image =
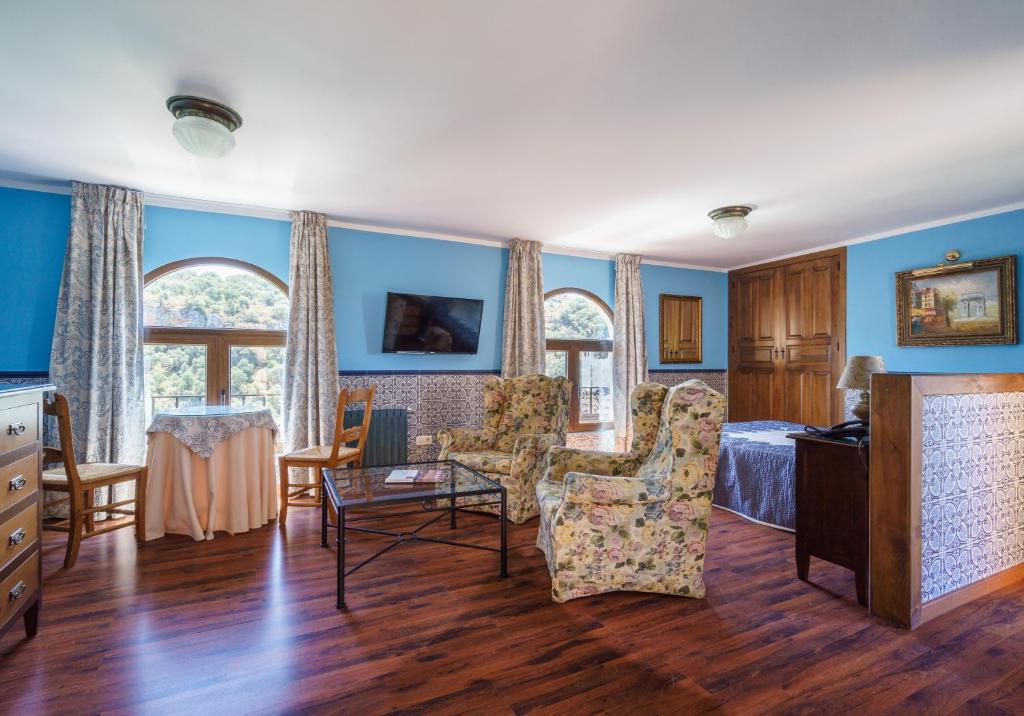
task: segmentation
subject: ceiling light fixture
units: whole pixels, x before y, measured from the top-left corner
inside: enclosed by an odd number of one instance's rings
[[[182,147],[194,155],[205,158],[221,158],[231,152],[235,145],[235,139],[232,133],[242,125],[242,119],[235,110],[219,102],[194,96],[177,95],[167,99],[166,106],[176,119],[173,126],[173,134]]]
[[[713,232],[720,238],[728,240],[734,238],[743,232],[748,226],[747,218],[753,207],[742,205],[736,205],[718,208],[708,214],[713,221]]]

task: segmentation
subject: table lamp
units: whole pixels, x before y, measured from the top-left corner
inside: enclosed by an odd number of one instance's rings
[[[886,373],[883,357],[879,356],[865,356],[859,355],[850,357],[836,387],[842,389],[860,391],[860,400],[852,410],[853,414],[860,420],[868,421],[870,414],[870,376],[874,373]]]

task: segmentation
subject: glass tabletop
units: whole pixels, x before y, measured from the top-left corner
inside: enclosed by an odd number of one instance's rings
[[[502,488],[500,484],[454,460],[400,465],[346,469],[324,469],[323,474],[326,479],[327,490],[335,504],[345,506],[414,501],[455,496],[484,495],[489,494],[500,495]]]
[[[256,405],[235,406],[227,405],[198,405],[157,410],[153,417],[166,416],[209,417],[218,417],[238,415],[247,415],[264,411],[271,412],[268,407]]]

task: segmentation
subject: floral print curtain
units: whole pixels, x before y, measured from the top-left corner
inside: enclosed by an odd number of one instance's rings
[[[647,358],[645,338],[643,285],[640,270],[641,257],[637,255],[617,254],[616,258],[613,351],[613,406],[616,441],[621,447],[630,444],[631,422],[629,418],[629,398],[635,387],[647,380]]]
[[[49,370],[50,380],[68,400],[77,461],[144,464],[144,374],[142,348],[142,261],[144,222],[142,193],[133,189],[77,183],[72,184],[71,224],[59,294]],[[133,495],[134,485],[127,484],[97,491],[97,504],[125,500]]]
[[[301,210],[293,213],[290,248],[289,291],[290,308],[284,372],[284,402],[285,444],[288,452],[333,441],[334,422],[339,391],[339,382],[333,306],[332,274],[327,239],[326,216]]]
[[[544,302],[541,251],[541,243],[534,241],[515,239],[510,242],[505,297],[502,364],[501,375],[506,378],[544,372],[545,345],[544,324]]]

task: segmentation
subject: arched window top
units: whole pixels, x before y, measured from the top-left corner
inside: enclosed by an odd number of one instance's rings
[[[545,296],[545,330],[547,339],[578,340],[611,340],[613,333],[611,310],[599,297],[583,289],[571,288],[563,288],[548,292]]]
[[[289,304],[286,285],[270,273],[252,264],[224,258],[200,258],[170,263],[148,273],[145,278],[144,302],[144,324],[149,327],[261,330],[283,331],[287,329]]]

